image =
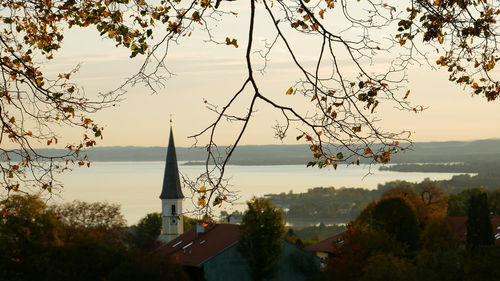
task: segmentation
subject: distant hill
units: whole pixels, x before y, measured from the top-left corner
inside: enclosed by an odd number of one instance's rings
[[[491,139],[487,140],[442,142],[430,142],[414,143],[414,149],[395,154],[392,158],[391,163],[432,163],[455,162],[473,163],[480,162],[500,162],[500,139]],[[295,164],[304,164],[312,159],[312,154],[307,145],[250,145],[246,146],[238,146],[229,164],[236,165],[272,165]],[[166,157],[166,147],[139,147],[130,146],[126,147],[97,147],[86,152],[91,161],[164,161]],[[188,148],[178,147],[177,152],[178,161],[200,162],[205,160],[206,148]],[[62,150],[48,149],[40,149],[41,153],[48,155],[59,153]]]

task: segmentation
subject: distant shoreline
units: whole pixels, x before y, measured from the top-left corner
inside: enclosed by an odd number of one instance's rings
[[[430,169],[431,165],[439,165],[443,163],[463,163],[464,172],[477,163],[500,163],[500,139],[491,139],[465,142],[441,142],[413,143],[413,149],[391,155],[390,164],[407,164],[426,163],[426,169]],[[249,145],[247,146],[239,146],[234,152],[228,164],[246,166],[271,165],[305,165],[314,159],[308,145]],[[167,149],[166,147],[97,147],[89,150],[82,151],[81,156],[86,154],[91,162],[134,162],[165,161]],[[206,148],[188,148],[178,147],[176,151],[178,160],[186,163],[183,165],[204,165],[207,157]],[[68,152],[67,150],[46,148],[37,151],[46,156],[57,156]],[[391,170],[402,169],[410,169],[416,171],[421,171],[422,167],[397,167],[389,166]],[[434,168],[440,171],[444,169],[451,169],[455,172],[459,167],[435,167]],[[221,154],[216,157],[224,157],[225,147],[220,147]],[[361,159],[361,164],[370,164],[370,159]],[[346,150],[344,155],[349,154]],[[340,152],[344,151],[341,147]]]

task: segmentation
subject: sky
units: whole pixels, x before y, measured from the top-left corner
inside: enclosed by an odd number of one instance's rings
[[[213,31],[219,40],[229,37],[238,39],[239,48],[205,42],[201,32],[197,32],[190,38],[184,38],[170,48],[166,62],[170,71],[176,74],[155,94],[143,86],[129,87],[123,101],[91,117],[104,127],[103,137],[98,146],[166,146],[168,141],[169,119],[172,114],[176,145],[186,147],[195,143],[187,137],[201,131],[215,120],[216,115],[205,108],[204,100],[221,107],[240,86],[246,77],[244,56],[245,36],[248,16],[240,1],[223,3],[239,13],[235,16],[227,16]],[[412,104],[424,105],[428,108],[420,113],[401,111],[389,105],[379,107],[376,116],[381,120],[377,125],[387,131],[412,131],[412,140],[418,142],[500,138],[498,102],[487,102],[484,98],[472,96],[462,88],[449,82],[446,70],[432,70],[428,67],[413,66],[408,72],[409,86],[411,93],[409,100]],[[74,77],[90,98],[100,92],[107,92],[121,85],[129,77],[136,73],[144,57],[129,58],[129,52],[123,48],[116,48],[111,40],[102,39],[94,28],[67,30],[61,51],[57,53],[54,60],[44,66],[45,73],[67,72],[80,63],[80,71]],[[296,68],[291,64],[289,56],[279,44],[270,54],[270,60],[265,75],[255,74],[265,95],[299,108],[309,102],[298,96],[286,96],[285,92],[299,77]],[[263,103],[258,103],[256,112],[241,143],[249,145],[276,144],[297,144],[295,136],[299,134],[297,128],[292,127],[288,137],[282,141],[276,139],[272,128],[280,117],[279,113]],[[315,50],[314,41],[298,37],[292,42],[304,62],[310,61]],[[270,39],[272,32],[261,12],[257,10],[256,49],[263,45],[264,39]],[[220,144],[229,144],[234,141],[237,124],[225,124],[217,134],[216,139]],[[57,128],[63,144],[81,136],[81,131],[76,128]],[[248,106],[243,102],[236,107],[243,112]],[[500,73],[497,69],[491,76],[499,78]],[[256,58],[257,65],[262,65],[262,61]],[[198,145],[204,146],[203,139]]]

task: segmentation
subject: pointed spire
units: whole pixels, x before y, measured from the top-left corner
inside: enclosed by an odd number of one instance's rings
[[[181,188],[180,180],[177,161],[173,135],[172,125],[171,124],[170,129],[170,135],[167,153],[165,169],[163,183],[162,191],[159,199],[179,199],[184,198]],[[172,118],[170,119],[170,123],[172,124]]]

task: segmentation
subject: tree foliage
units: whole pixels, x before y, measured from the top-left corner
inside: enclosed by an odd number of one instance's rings
[[[494,244],[493,228],[491,222],[490,214],[488,208],[488,203],[487,194],[484,192],[471,196],[468,209],[468,213],[466,225],[467,227],[467,245],[472,248],[478,246],[485,246]]]
[[[53,175],[69,168],[73,162],[82,165],[88,164],[84,156],[80,154],[81,149],[95,146],[97,140],[102,138],[102,127],[89,117],[90,114],[115,104],[120,96],[115,92],[101,94],[93,99],[89,99],[81,87],[72,82],[71,78],[78,70],[78,65],[73,69],[59,69],[60,73],[54,75],[43,73],[41,66],[52,60],[61,47],[67,28],[94,26],[100,31],[102,36],[112,39],[119,45],[131,47],[133,55],[145,52],[147,32],[142,28],[133,28],[138,19],[129,26],[124,20],[125,11],[133,6],[141,7],[137,3],[131,4],[126,1],[61,1],[20,1],[6,0],[0,2],[0,26],[1,30],[0,43],[0,122],[2,126],[0,134],[0,152],[2,179],[1,186],[8,191],[26,190],[33,186],[49,192],[61,185]],[[57,130],[59,126],[79,127],[83,130],[82,137],[79,142],[66,145],[67,152],[57,156],[34,148],[45,144],[48,146],[58,143],[59,136]]]
[[[370,257],[378,253],[390,254],[402,258],[405,254],[404,246],[393,237],[386,232],[373,229],[356,222],[349,225],[347,231],[342,235],[343,242],[332,245],[334,255],[328,259],[328,274],[333,278],[349,281],[359,280],[363,274],[363,269],[367,264]]]
[[[414,208],[421,228],[423,229],[428,221],[435,219],[442,219],[446,216],[447,210],[447,195],[440,190],[436,184],[427,179],[418,184],[414,185],[404,182],[402,182],[387,190],[381,195],[381,199],[395,198],[399,197],[404,199]]]
[[[67,221],[59,215],[54,212],[54,208],[48,207],[40,198],[28,195],[24,196],[15,195],[3,202],[8,210],[0,221],[0,280],[76,280],[143,280],[147,278],[154,280],[188,280],[181,267],[174,260],[162,253],[135,249],[130,243],[131,239],[123,239],[123,228],[120,223],[111,224],[106,227],[97,227],[90,224],[82,224],[72,225],[73,232],[69,232]],[[73,202],[80,207],[82,202]],[[71,204],[64,204],[64,208],[68,208]]]
[[[459,242],[455,234],[451,229],[447,221],[443,218],[436,218],[427,223],[421,234],[420,241],[422,248],[415,261],[418,280],[461,280],[462,274],[460,266],[462,259],[462,254],[459,248]]]
[[[253,198],[251,201],[247,202],[248,210],[245,211],[240,227],[242,231],[242,235],[237,246],[240,253],[247,261],[249,273],[253,280],[260,281],[267,279],[274,278],[278,271],[278,265],[282,250],[282,239],[284,238],[285,232],[283,217],[280,210],[272,206],[270,200],[266,199]]]
[[[383,199],[374,207],[372,215],[372,227],[386,232],[408,247],[408,252],[413,252],[417,250],[419,242],[419,223],[415,211],[407,201],[401,198],[390,198],[388,199]]]
[[[399,184],[395,189],[384,190],[383,199],[379,202],[374,201],[366,207],[354,221],[349,224],[346,232],[342,235],[342,239],[333,244],[331,254],[328,261],[328,274],[331,280],[463,280],[480,280],[489,279],[498,272],[497,262],[500,248],[496,245],[492,245],[491,224],[487,211],[486,192],[480,189],[471,190],[466,193],[471,195],[472,201],[467,205],[474,206],[474,214],[480,214],[483,219],[473,218],[474,225],[468,226],[467,236],[471,235],[475,238],[473,247],[463,247],[445,216],[439,215],[429,217],[425,224],[418,224],[418,215],[413,206],[417,202],[422,202],[411,187]],[[479,235],[485,238],[479,242]],[[478,226],[479,222],[485,226]],[[486,230],[486,222],[489,226]],[[437,213],[442,214],[442,210]]]
[[[96,228],[110,229],[117,228],[121,228],[126,226],[126,222],[120,211],[121,206],[117,204],[113,204],[105,202],[93,202],[91,203],[77,200],[72,202],[54,206],[54,211],[63,223],[71,227]]]
[[[363,274],[359,280],[362,281],[366,281],[371,280],[375,281],[379,280],[408,281],[417,280],[416,278],[415,269],[410,260],[403,258],[394,256],[391,254],[378,254],[371,256],[368,260],[367,265],[363,269]]]
[[[148,214],[140,220],[135,228],[135,243],[137,247],[144,247],[145,243],[153,241],[157,239],[161,232],[162,222],[161,214],[156,212],[154,213],[150,213]]]
[[[488,209],[495,215],[500,215],[500,189],[494,190],[489,191],[482,187],[478,188],[474,188],[466,189],[459,193],[450,195],[448,201],[449,208],[448,209],[448,216],[467,216],[470,202],[472,197],[476,196],[482,193],[487,193],[488,201]]]

